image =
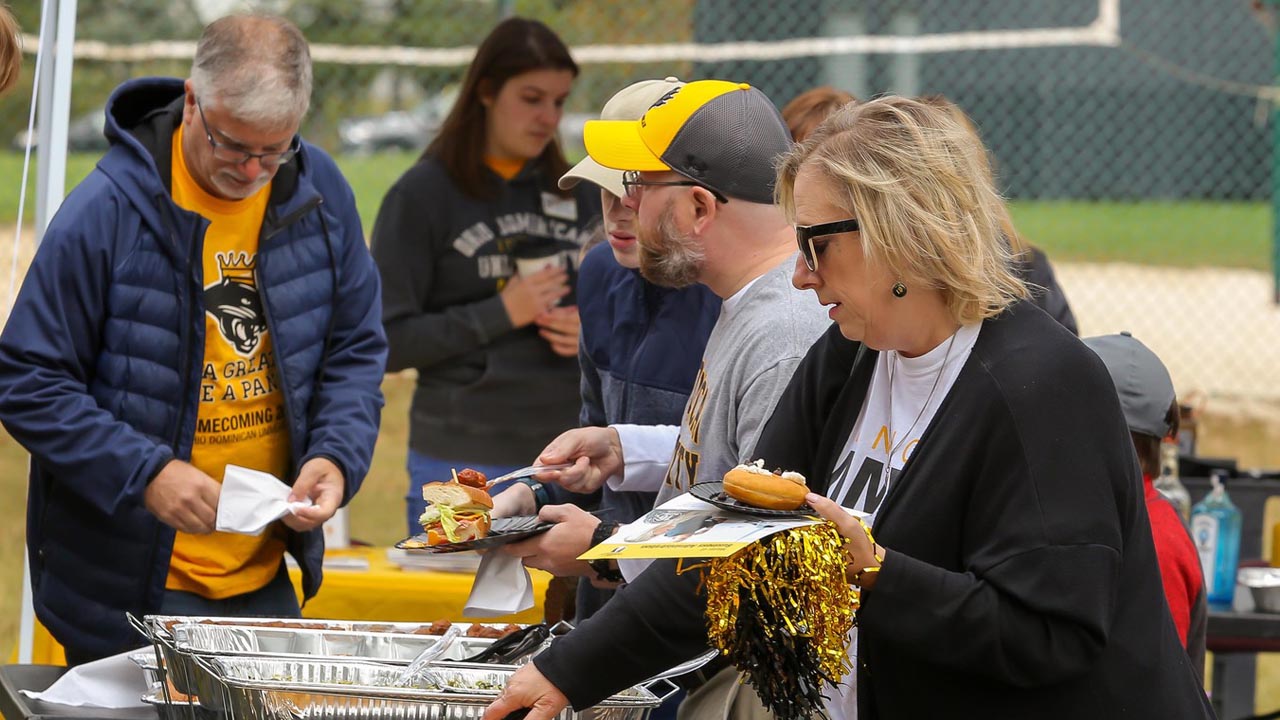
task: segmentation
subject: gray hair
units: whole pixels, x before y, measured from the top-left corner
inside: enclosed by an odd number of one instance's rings
[[[224,109],[243,122],[262,124],[275,128],[293,125],[301,121],[309,107],[312,85],[312,65],[307,41],[295,25],[283,17],[264,13],[245,13],[226,16],[211,23],[206,27],[198,43],[190,77],[198,99]]]

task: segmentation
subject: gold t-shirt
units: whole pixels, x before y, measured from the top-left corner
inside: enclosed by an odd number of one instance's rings
[[[283,478],[289,464],[289,439],[272,340],[269,335],[254,272],[261,226],[270,193],[270,184],[245,200],[227,201],[208,194],[192,179],[182,154],[182,126],[172,138],[172,194],[176,204],[209,220],[202,251],[206,332],[197,421],[191,464],[221,483],[226,464],[245,466]],[[191,592],[210,599],[221,599],[259,589],[276,577],[284,551],[284,528],[276,521],[258,536],[216,532],[206,535],[177,534],[165,588]]]

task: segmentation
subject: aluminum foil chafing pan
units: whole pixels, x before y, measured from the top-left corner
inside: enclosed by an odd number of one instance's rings
[[[271,651],[245,651],[237,648],[248,647],[249,640],[238,640],[214,630],[205,635],[195,630],[188,632],[193,641],[184,652],[179,650],[174,633],[178,627],[236,628],[243,639],[245,629],[273,633],[267,647],[280,648],[287,642],[294,648],[309,648],[316,654],[316,633],[327,633],[336,639],[333,643],[325,643],[326,657],[346,657],[346,651],[333,655],[328,654],[329,649],[350,648],[354,635],[347,635],[346,640],[337,640],[338,634],[418,636],[430,640],[440,637],[433,623],[381,622],[287,618],[252,618],[205,616],[146,615],[142,621],[130,618],[135,627],[153,642],[164,658],[170,680],[175,689],[184,694],[199,694],[199,686],[205,684],[204,671],[189,659],[198,652],[260,654],[266,654]],[[471,656],[489,646],[494,640],[463,636],[440,659],[457,660]],[[373,658],[383,662],[407,663],[413,656],[406,659],[387,656],[398,653],[395,646],[404,647],[411,641],[403,639],[395,643],[385,644]],[[463,631],[470,630],[474,623],[451,623]],[[206,650],[194,650],[198,643],[210,639]],[[380,643],[376,640],[365,641],[365,647],[372,649]],[[289,639],[306,635],[311,639]],[[494,628],[503,628],[505,624],[494,624]],[[294,651],[284,651],[290,654],[306,654]]]
[[[174,646],[179,650],[207,654],[244,655],[264,655],[325,658],[330,659],[355,658],[371,659],[383,662],[407,664],[422,652],[441,642],[441,636],[371,632],[199,624],[184,624],[173,627]],[[481,642],[469,644],[481,649],[494,641],[486,639],[467,638]],[[459,659],[466,656],[457,650]]]
[[[233,718],[269,718],[283,720],[359,719],[364,720],[477,720],[507,682],[513,670],[488,666],[462,665],[433,665],[408,688],[393,687],[401,667],[358,661],[279,660],[267,658],[201,657],[195,658],[219,684],[219,703]],[[579,720],[589,714],[594,720],[644,720],[661,699],[643,687],[635,687],[610,697],[583,715],[566,708],[556,720]]]
[[[198,624],[248,626],[283,629],[372,632],[429,635],[440,635],[442,630],[432,632],[434,623],[418,622],[374,622],[370,621],[291,618],[266,618],[206,616],[146,615],[139,629],[149,637],[156,635],[171,637],[174,626],[185,624]],[[470,628],[472,623],[459,622],[450,624],[466,630]],[[504,626],[499,624],[494,627]]]
[[[372,660],[405,667],[420,654],[446,641],[447,646],[441,649],[440,659],[459,660],[469,657],[491,645],[495,640],[486,638],[465,638],[368,632],[202,624],[186,624],[173,627],[173,643],[185,676],[181,686],[191,688],[206,707],[218,710],[224,709],[218,690],[218,681],[203,667],[192,660],[192,656],[211,657],[259,657],[285,661],[306,659],[315,661]]]

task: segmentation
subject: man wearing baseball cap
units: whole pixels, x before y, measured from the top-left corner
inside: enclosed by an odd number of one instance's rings
[[[702,358],[701,368],[679,427],[618,424],[567,431],[550,444],[537,459],[542,463],[574,462],[571,468],[541,476],[575,492],[592,492],[606,483],[615,490],[658,491],[658,504],[687,491],[696,482],[719,480],[733,466],[752,460],[758,435],[802,356],[829,324],[823,308],[791,284],[795,245],[793,229],[773,200],[775,158],[793,145],[780,113],[763,93],[747,84],[705,79],[674,88],[655,101],[638,121],[593,121],[586,124],[584,140],[592,161],[625,173],[626,204],[638,213],[640,274],[656,284],[679,287],[702,283],[724,302]],[[675,561],[658,561],[648,565],[626,562],[620,569],[631,587],[513,677],[502,697],[486,712],[485,720],[496,720],[521,707],[533,707],[529,720],[549,720],[568,703],[579,709],[707,649],[703,605],[694,592],[695,572],[675,578]],[[713,675],[704,671],[680,709],[680,718],[768,718],[758,698],[731,667]],[[587,542],[562,544],[560,557],[526,558],[526,564],[551,568],[604,539],[597,534]]]
[[[1127,331],[1118,334],[1086,338],[1082,340],[1103,360],[1116,387],[1143,475],[1144,494],[1167,602],[1177,631],[1197,673],[1203,681],[1208,613],[1202,571],[1195,545],[1174,506],[1155,489],[1153,481],[1160,471],[1160,448],[1163,440],[1177,434],[1179,409],[1171,377],[1158,356]]]
[[[600,187],[605,241],[587,251],[578,271],[577,298],[581,324],[579,360],[582,374],[580,424],[585,427],[625,423],[648,425],[678,425],[700,365],[702,353],[721,308],[721,300],[702,284],[677,289],[654,285],[640,277],[635,209],[623,203],[623,172],[604,167],[587,156],[558,180],[561,189],[570,189],[583,180]],[[617,491],[605,485],[597,496],[582,496],[529,478],[494,497],[496,517],[539,514],[557,524],[554,531],[501,548],[536,565],[542,557],[552,556],[565,535],[590,538],[594,532],[610,533],[620,524],[635,520],[653,508],[656,492]],[[636,121],[660,98],[683,85],[677,78],[638,81],[619,91],[602,107],[601,119]],[[591,616],[612,596],[617,583],[607,567],[602,574],[572,556],[561,566],[547,569],[579,578],[575,607],[576,622]],[[680,697],[674,697],[653,712],[652,719],[674,717]],[[599,499],[599,513],[590,514],[579,508]]]

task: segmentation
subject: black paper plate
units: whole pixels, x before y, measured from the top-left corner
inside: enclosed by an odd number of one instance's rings
[[[804,518],[817,516],[816,512],[805,503],[795,510],[777,510],[753,507],[728,496],[723,490],[723,483],[718,481],[698,483],[690,487],[690,494],[719,508],[734,512],[766,517],[785,518]]]
[[[396,543],[395,547],[404,550],[434,553],[449,553],[484,549],[499,546],[539,534],[553,527],[554,523],[542,522],[536,515],[500,518],[493,520],[488,534],[483,538],[468,541],[431,546],[427,546],[427,533],[422,533]]]

